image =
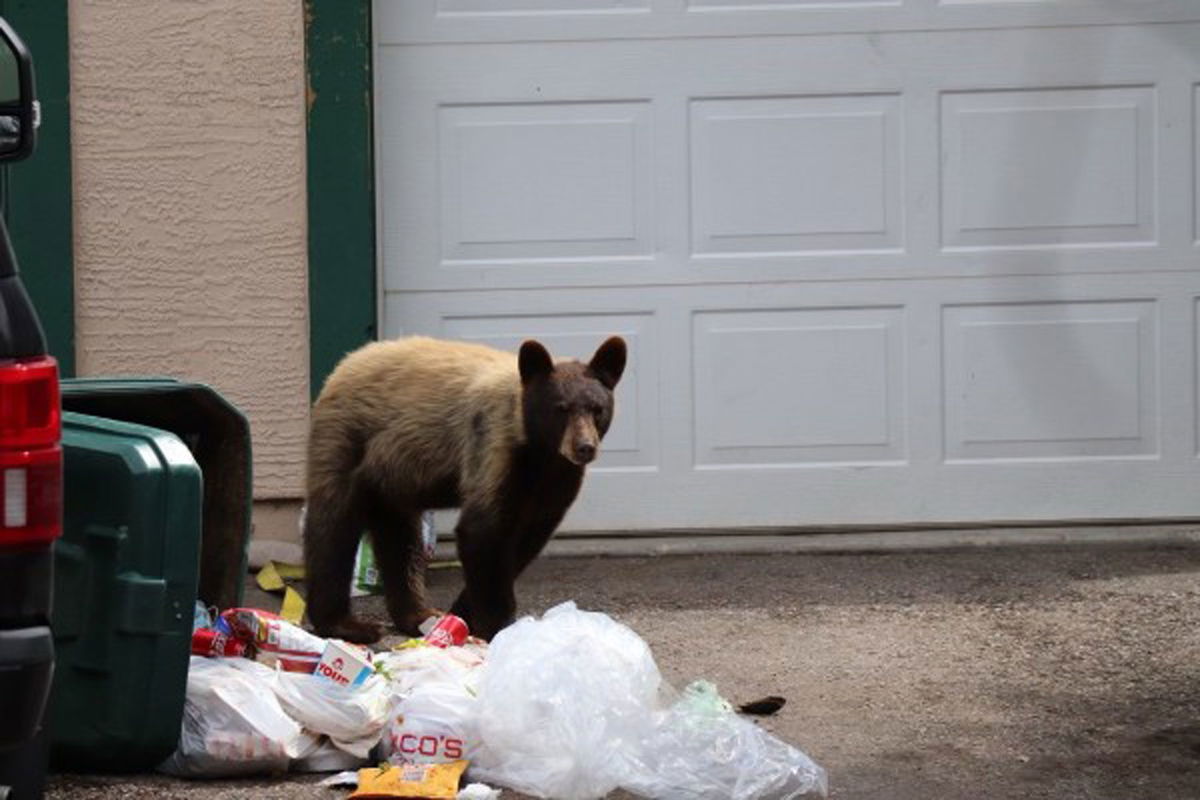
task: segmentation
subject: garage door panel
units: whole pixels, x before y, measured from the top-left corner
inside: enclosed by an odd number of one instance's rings
[[[1192,0],[1141,0],[1135,3],[1063,2],[1056,0],[846,0],[673,0],[469,0],[394,0],[376,3],[376,29],[379,40],[391,43],[472,42],[593,38],[640,38],[773,35],[788,33],[834,33],[887,30],[952,30],[967,27],[1061,26],[1193,20],[1200,18]]]
[[[904,387],[902,309],[786,309],[698,312],[693,319],[696,468],[721,469],[725,464],[793,467],[834,462],[898,461],[904,458]]]
[[[556,286],[636,285],[920,276],[1149,271],[1190,268],[1196,247],[1195,170],[1178,168],[1195,162],[1195,63],[1181,62],[1181,45],[1144,28],[966,32],[845,37],[779,37],[752,43],[733,40],[659,42],[653,48],[626,41],[480,46],[465,60],[448,48],[380,48],[380,106],[381,247],[388,283],[416,290]],[[463,171],[453,129],[460,121],[478,156],[494,155],[489,168]],[[586,142],[592,143],[596,162],[580,161],[572,171],[553,168]],[[490,187],[506,176],[513,189],[500,195]],[[563,212],[565,194],[581,213]],[[439,269],[404,269],[433,260]],[[1029,57],[1066,51],[1073,57]]]
[[[763,252],[781,254],[788,251],[898,249],[902,238],[899,94],[875,96],[761,97],[692,100],[691,121],[693,247],[697,253]]]
[[[611,256],[648,255],[653,249],[653,213],[650,109],[646,101],[455,106],[439,108],[440,195],[443,262],[542,259],[571,260]]]
[[[1153,86],[1123,88],[1061,89],[1026,89],[1015,91],[946,93],[942,103],[943,182],[946,242],[947,246],[1064,245],[1091,243],[1152,241],[1155,234],[1155,98]]]
[[[1188,515],[1200,469],[1196,396],[1200,354],[1200,276],[1177,273],[1147,277],[1141,297],[1113,300],[1126,284],[1120,275],[1080,276],[1038,282],[1016,277],[945,285],[935,281],[849,282],[742,286],[655,287],[639,291],[640,310],[628,311],[629,295],[623,288],[390,294],[388,319],[413,321],[418,330],[514,347],[527,335],[545,339],[557,350],[586,356],[603,336],[618,331],[629,338],[632,352],[611,447],[565,525],[570,529],[860,524]],[[758,392],[717,399],[729,369]],[[1157,352],[1157,342],[1168,337],[1189,341],[1183,351]],[[722,350],[705,331],[740,338]],[[804,377],[815,374],[826,383],[814,389]]]
[[[947,457],[951,459],[1006,459],[1010,460],[1141,457],[1157,457],[1158,427],[1156,306],[1150,301],[1092,303],[1058,303],[952,307],[945,311],[945,394]]]

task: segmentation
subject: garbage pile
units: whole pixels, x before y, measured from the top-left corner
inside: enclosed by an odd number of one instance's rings
[[[233,608],[207,624],[198,620],[179,747],[159,769],[183,777],[209,777],[306,771],[359,771],[333,777],[332,785],[357,784],[356,797],[492,798],[498,793],[482,783],[511,788],[532,796],[584,800],[622,789],[642,797],[699,800],[791,800],[827,796],[826,774],[806,755],[736,713],[709,682],[696,682],[677,692],[662,677],[646,643],[631,630],[607,616],[564,603],[537,619],[525,617],[498,634],[490,645],[467,637],[463,622],[447,614],[424,638],[408,641],[389,652],[375,653],[340,641],[320,639],[267,612]]]

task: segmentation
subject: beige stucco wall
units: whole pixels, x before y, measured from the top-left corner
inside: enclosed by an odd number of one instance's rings
[[[247,413],[252,425],[256,499],[298,497],[302,487],[302,458],[308,403],[308,358],[305,177],[305,92],[301,0],[191,0],[70,0],[72,124],[75,206],[76,328],[79,374],[165,374],[210,383]]]

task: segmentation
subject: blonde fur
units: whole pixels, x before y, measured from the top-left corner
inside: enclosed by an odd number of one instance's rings
[[[517,356],[480,345],[418,337],[373,343],[347,356],[329,377],[314,407],[307,493],[312,497],[356,467],[372,477],[388,492],[403,498],[439,481],[461,477],[464,503],[486,503],[496,497],[509,468],[508,455],[525,440]],[[342,448],[326,445],[360,440],[366,448],[357,464],[348,463]],[[485,446],[471,440],[482,433]]]

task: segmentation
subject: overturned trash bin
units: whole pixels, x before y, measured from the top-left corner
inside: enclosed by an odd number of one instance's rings
[[[133,423],[170,432],[183,441],[195,459],[203,476],[203,510],[198,597],[207,607],[227,608],[241,605],[247,564],[252,508],[252,479],[250,426],[244,414],[212,388],[205,385],[162,378],[133,378],[129,379],[71,379],[62,382],[63,409],[69,411]]]
[[[151,768],[175,748],[180,732],[196,600],[212,605],[238,605],[242,594],[250,511],[250,434],[244,416],[208,387],[165,380],[64,381],[64,535],[56,547],[53,625],[58,661],[50,702],[51,759],[59,769],[132,771]]]

